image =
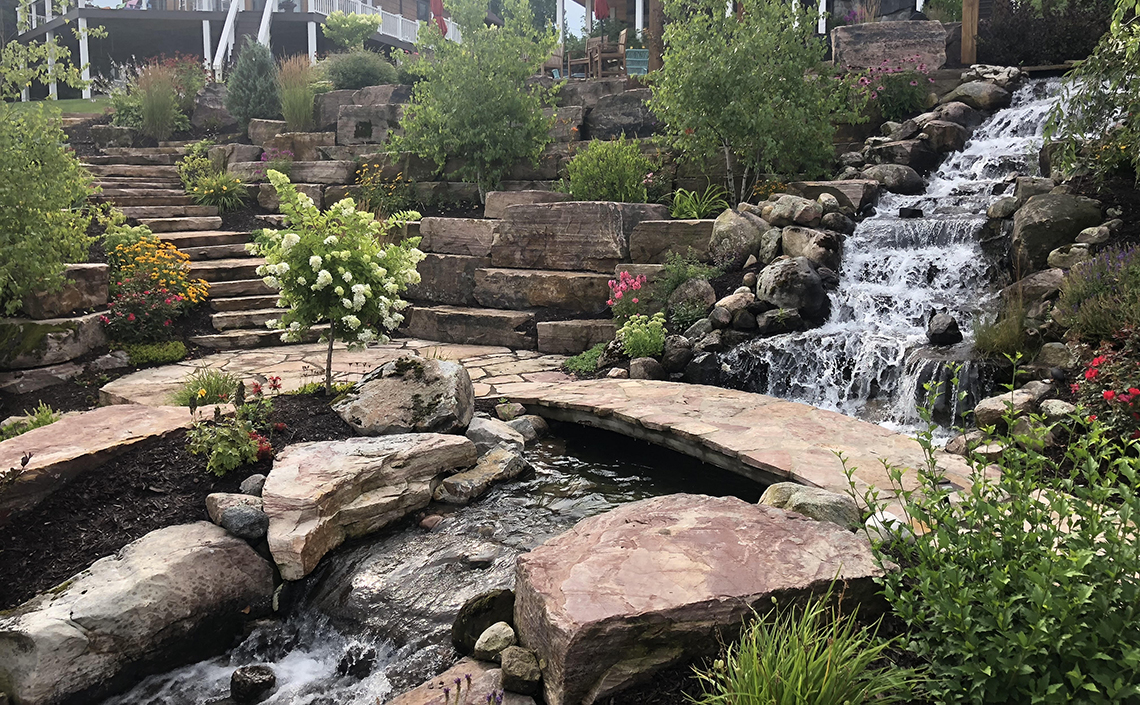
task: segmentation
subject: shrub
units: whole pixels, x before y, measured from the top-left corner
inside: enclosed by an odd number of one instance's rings
[[[204,206],[213,206],[224,212],[240,208],[248,196],[247,190],[238,177],[227,172],[220,172],[201,177],[188,192],[196,204]]]
[[[106,312],[99,320],[107,327],[112,339],[124,342],[148,342],[169,339],[173,331],[173,319],[182,313],[185,301],[183,297],[152,281],[141,272],[117,282],[116,292]]]
[[[245,128],[251,119],[276,119],[280,114],[280,104],[276,80],[276,69],[269,49],[250,37],[242,49],[237,62],[227,81],[226,107],[234,118]]]
[[[609,280],[610,297],[606,303],[610,307],[616,322],[621,323],[627,320],[639,310],[641,302],[641,291],[646,284],[648,278],[644,275],[633,275],[626,271],[621,271],[617,280]]]
[[[61,414],[54,411],[46,404],[41,401],[35,409],[26,413],[26,418],[17,420],[0,428],[0,442],[10,439],[37,428],[52,424],[60,418]]]
[[[632,359],[642,357],[656,357],[661,355],[664,350],[664,343],[666,335],[664,314],[658,313],[651,317],[643,315],[633,315],[617,332],[617,338],[620,342],[624,353]]]
[[[962,19],[962,4],[961,0],[927,0],[923,6],[922,12],[926,14],[930,19],[945,23],[960,22]]]
[[[615,141],[605,141],[597,140],[589,142],[586,148],[574,155],[567,167],[570,194],[575,200],[592,201],[608,201],[642,203],[647,201],[647,182],[653,171],[653,165],[641,152],[636,142],[628,142],[623,137]]]
[[[325,392],[325,386],[323,382],[314,382],[305,383],[293,390],[284,393],[297,396],[308,395],[312,395]],[[355,385],[354,383],[333,383],[332,388],[332,394],[336,396],[345,394],[353,389]]]
[[[683,332],[699,320],[705,317],[709,310],[707,305],[702,301],[688,299],[679,302],[668,310],[668,320],[676,330]]]
[[[1020,297],[1010,297],[996,314],[978,316],[973,322],[974,342],[974,350],[982,356],[999,359],[1012,358],[1017,356],[1030,357],[1036,349],[1038,341],[1031,339],[1026,330],[1026,307]]]
[[[1076,264],[1062,282],[1061,295],[1055,315],[1061,323],[1070,327],[1071,333],[1087,341],[1094,342],[1104,339],[1123,329],[1140,328],[1140,248],[1133,246],[1125,248],[1110,247],[1089,260]]]
[[[891,486],[903,508],[902,526],[923,526],[923,534],[896,529],[891,540],[876,547],[880,560],[897,566],[882,577],[883,593],[908,631],[908,649],[929,664],[929,699],[934,702],[1008,703],[1116,703],[1137,701],[1140,695],[1137,645],[1140,641],[1140,557],[1135,538],[1140,501],[1132,488],[1140,481],[1135,443],[1123,448],[1109,441],[1098,422],[1071,436],[1071,442],[1057,461],[1027,448],[1042,445],[1040,435],[1001,440],[1000,473],[987,472],[988,461],[972,462],[971,486],[951,497],[952,487],[936,465],[930,431],[921,437],[927,462],[907,475],[908,490],[902,490],[903,468],[890,468]],[[871,512],[883,510],[873,492],[865,495]]]
[[[183,115],[188,116],[194,111],[196,95],[205,87],[207,81],[207,74],[203,67],[200,59],[192,55],[175,54],[175,57],[163,58],[160,63],[172,72],[179,110]]]
[[[117,274],[120,269],[129,261],[134,260],[134,253],[133,246],[144,240],[157,245],[158,239],[146,225],[133,226],[124,225],[126,218],[120,211],[112,208],[107,214],[98,216],[100,223],[104,226],[103,245],[113,274]]]
[[[588,375],[597,371],[597,365],[600,357],[606,346],[606,343],[600,343],[585,351],[564,361],[563,368],[567,371],[575,374]]]
[[[384,177],[381,164],[365,162],[358,169],[356,179],[359,189],[360,205],[381,217],[412,209],[416,206],[416,200],[413,182],[404,179],[402,172],[392,178]]]
[[[126,344],[121,347],[128,355],[132,365],[137,366],[160,365],[173,363],[185,359],[187,352],[184,342],[178,340],[159,343],[136,343]]]
[[[181,113],[178,106],[178,98],[173,70],[163,66],[153,64],[144,68],[138,77],[137,88],[139,95],[141,124],[139,130],[145,135],[158,140],[167,140],[177,127],[178,117]]]
[[[930,68],[922,60],[921,56],[917,55],[892,62],[886,58],[880,66],[873,67],[856,81],[860,91],[870,101],[867,105],[876,105],[883,119],[893,121],[903,120],[922,111],[926,105],[926,99],[934,79],[929,76]]]
[[[1095,356],[1071,388],[1084,413],[1091,419],[1098,422],[1113,435],[1127,439],[1140,438],[1140,337],[1134,329],[1119,332],[1114,342],[1106,342],[1099,347]]]
[[[24,298],[36,292],[58,290],[63,284],[63,272],[67,263],[86,261],[91,238],[86,235],[91,213],[84,209],[92,180],[67,145],[58,110],[47,106],[18,110],[6,105],[0,105],[0,315],[12,315],[18,310]]]
[[[670,210],[671,217],[675,219],[704,219],[720,213],[730,207],[726,199],[727,193],[722,186],[709,185],[703,193],[678,188],[671,197]]]
[[[278,68],[277,78],[281,109],[288,130],[294,132],[308,131],[313,126],[313,110],[315,73],[308,57],[303,54],[280,61]]]
[[[409,285],[420,282],[415,266],[425,256],[416,248],[420,239],[412,238],[394,246],[382,243],[389,231],[409,220],[419,220],[419,213],[398,214],[380,222],[371,214],[358,211],[353,199],[344,199],[322,213],[307,196],[300,195],[284,175],[271,170],[267,175],[278,193],[287,231],[262,230],[253,249],[267,260],[259,271],[267,285],[279,290],[278,306],[284,309],[282,318],[267,322],[268,327],[283,330],[283,341],[296,340],[313,326],[327,322],[326,393],[331,393],[333,341],[342,340],[354,346],[385,338],[384,333],[395,329],[404,318],[400,312],[408,305],[398,297]]]
[[[120,244],[114,250],[114,260],[117,264],[112,274],[111,286],[112,294],[116,294],[127,282],[132,281],[166,289],[173,296],[180,296],[186,305],[198,304],[207,297],[209,285],[203,279],[189,279],[189,257],[172,244],[160,241],[149,233],[132,244]]]
[[[983,63],[1012,66],[1054,65],[1089,56],[1097,45],[1098,39],[1108,30],[1113,12],[1114,0],[1071,0],[1064,2],[1033,0],[1005,0],[995,3],[991,18],[980,22],[978,32],[978,60]]]
[[[711,280],[721,275],[722,271],[715,267],[700,262],[691,249],[684,255],[674,252],[667,255],[665,267],[658,276],[655,285],[655,297],[661,301],[666,301],[677,288],[686,282],[693,279],[702,279]]]
[[[322,30],[325,37],[334,44],[344,49],[349,50],[363,48],[363,43],[380,29],[381,15],[354,14],[346,14],[339,9],[327,15]]]
[[[394,66],[378,53],[365,49],[357,49],[349,52],[329,56],[324,67],[326,76],[337,90],[358,89],[369,86],[396,83],[396,71]]]
[[[233,400],[234,395],[237,390],[239,381],[235,375],[216,369],[203,367],[195,370],[171,397],[171,403],[176,406],[190,406],[201,407],[206,405],[227,403]]]
[[[855,703],[882,703],[909,702],[919,680],[914,670],[891,665],[886,658],[896,642],[878,638],[879,623],[868,629],[861,628],[854,613],[844,615],[832,602],[830,592],[827,596],[810,598],[806,605],[782,609],[766,617],[756,616],[737,642],[729,645],[722,658],[715,661],[711,669],[697,671],[696,676],[702,687],[702,696],[692,700],[701,705],[845,705]]]
[[[420,55],[416,52],[408,52],[401,50],[395,50],[392,55],[397,71],[397,82],[404,85],[414,85],[419,79],[420,70],[416,67],[416,63],[420,60]]]
[[[202,140],[190,146],[185,156],[177,162],[176,166],[179,177],[184,189],[189,192],[200,180],[213,173],[215,169],[208,156],[208,151],[213,142]]]

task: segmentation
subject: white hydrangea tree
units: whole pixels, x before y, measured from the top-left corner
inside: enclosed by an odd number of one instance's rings
[[[417,248],[420,238],[409,238],[395,245],[387,238],[392,231],[421,216],[413,211],[399,213],[381,222],[372,214],[358,211],[352,198],[343,199],[323,213],[307,195],[299,193],[285,175],[272,169],[266,174],[279,196],[285,227],[280,230],[263,229],[249,249],[267,261],[257,270],[267,285],[279,291],[277,306],[285,310],[281,318],[266,322],[269,328],[281,330],[283,342],[295,342],[314,326],[326,323],[329,327],[320,340],[328,344],[325,378],[326,395],[331,393],[333,346],[336,339],[347,343],[350,347],[387,339],[386,333],[397,328],[403,320],[402,312],[408,305],[399,295],[421,280],[415,265],[425,257]]]

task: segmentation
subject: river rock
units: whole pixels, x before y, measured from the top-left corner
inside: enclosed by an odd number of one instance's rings
[[[1076,364],[1076,359],[1069,348],[1065,343],[1057,342],[1051,342],[1043,345],[1037,356],[1034,360],[1034,364],[1047,368],[1072,369]]]
[[[549,431],[549,426],[546,421],[540,416],[528,414],[507,422],[510,427],[522,435],[525,441],[529,442],[548,435]]]
[[[874,146],[869,149],[869,157],[871,161],[880,164],[897,164],[909,166],[920,174],[927,174],[935,168],[939,161],[939,157],[926,140],[911,139]]]
[[[777,200],[762,204],[761,217],[773,227],[782,227],[794,225],[802,225],[808,227],[813,227],[817,226],[824,214],[824,207],[817,201],[811,200],[797,196],[784,194],[779,196]]]
[[[742,287],[733,293],[715,302],[715,307],[725,309],[732,317],[739,311],[746,309],[755,299],[754,294],[746,288]]]
[[[1039,411],[1045,418],[1049,422],[1053,422],[1065,420],[1077,412],[1077,406],[1059,399],[1048,399],[1041,402],[1039,406]]]
[[[1081,231],[1076,240],[1077,243],[1092,245],[1099,245],[1108,242],[1111,237],[1111,230],[1104,226],[1088,227]]]
[[[841,262],[843,241],[841,236],[837,233],[801,227],[785,227],[782,234],[782,244],[783,254],[792,257],[805,257],[818,265],[835,270],[839,269]]]
[[[823,314],[829,306],[829,301],[820,278],[806,257],[783,257],[766,267],[760,273],[757,288],[757,299],[768,302],[777,308],[796,309],[806,318],[814,318]]]
[[[713,326],[711,322],[708,318],[703,318],[695,322],[684,331],[683,336],[687,339],[691,341],[699,339],[713,330]]]
[[[480,455],[485,454],[498,447],[504,447],[521,452],[525,443],[523,436],[504,422],[495,419],[476,417],[471,422],[466,432],[466,436],[474,443]]]
[[[530,469],[530,465],[517,450],[500,446],[494,448],[482,455],[475,467],[452,475],[444,479],[435,490],[433,497],[436,501],[457,505],[464,505],[484,494],[493,484],[517,477]]]
[[[1055,298],[1059,293],[1064,280],[1064,271],[1057,268],[1052,268],[1036,272],[1010,285],[1001,291],[1000,295],[1003,302],[1020,301],[1027,306],[1038,302]]]
[[[947,313],[937,313],[932,317],[927,326],[927,337],[929,342],[934,345],[954,345],[962,341],[963,337],[958,324],[954,317]]]
[[[768,610],[775,596],[787,600],[825,592],[836,578],[846,581],[845,599],[865,605],[861,614],[873,613],[874,579],[881,575],[866,540],[834,524],[817,522],[797,514],[736,499],[681,494],[642,500],[585,520],[518,559],[515,622],[521,641],[535,650],[543,666],[544,693],[548,705],[604,702],[610,695],[671,666],[719,652],[718,630],[730,637],[753,609]]]
[[[956,123],[970,130],[978,126],[984,121],[984,117],[974,108],[964,102],[954,101],[949,101],[937,107],[932,111],[934,119]]]
[[[1072,243],[1085,228],[1097,225],[1101,222],[1100,204],[1095,200],[1080,196],[1061,194],[1041,194],[1030,197],[1014,216],[1013,238],[1012,243],[1024,273],[1045,268],[1050,252],[1059,247]]]
[[[492,624],[513,622],[514,594],[512,590],[498,589],[477,596],[467,601],[459,611],[452,628],[452,643],[459,652],[465,655],[471,655],[478,639]]]
[[[1014,197],[1009,196],[998,199],[987,210],[987,217],[994,219],[1004,219],[1013,216],[1020,206],[1019,201]]]
[[[266,476],[262,474],[253,474],[243,480],[238,489],[242,494],[260,497],[266,480]]]
[[[702,306],[706,312],[713,307],[717,300],[715,291],[708,280],[702,278],[688,279],[676,288],[669,296],[667,302],[667,307],[670,311],[682,304],[697,305]]]
[[[768,336],[801,331],[806,329],[806,324],[797,309],[778,308],[761,313],[756,318],[756,333],[762,336]]]
[[[630,360],[629,375],[630,380],[631,379],[663,380],[667,378],[667,374],[660,362],[653,358],[649,357],[641,357]]]
[[[276,685],[276,676],[272,668],[266,665],[251,665],[238,667],[231,676],[230,685],[230,696],[235,703],[256,703],[266,698]]]
[[[818,488],[804,486],[797,483],[785,482],[771,485],[765,491],[760,500],[761,504],[799,513],[817,521],[827,521],[849,529],[855,529],[861,525],[861,514],[855,502],[850,496]]]
[[[1012,97],[1011,92],[992,83],[981,81],[970,81],[959,86],[941,99],[940,103],[945,104],[953,102],[960,102],[978,110],[990,112],[1009,107]]]
[[[708,316],[709,321],[715,329],[722,329],[731,325],[732,315],[726,309],[715,306]]]
[[[222,511],[217,523],[233,535],[248,541],[256,541],[265,537],[269,526],[269,519],[262,509],[242,504],[237,504]]]
[[[1030,412],[1037,402],[1037,398],[1033,391],[1018,389],[985,399],[977,403],[974,410],[974,423],[980,428],[991,426],[1004,426],[1006,414],[1012,412],[1014,416]]]
[[[521,404],[514,402],[508,402],[495,405],[495,414],[498,419],[505,422],[509,422],[522,416],[526,415],[526,408]]]
[[[763,233],[769,229],[767,223],[759,217],[747,212],[741,212],[730,209],[720,214],[715,220],[709,246],[710,256],[716,265],[730,271],[736,271],[743,267],[750,256],[758,251]]]
[[[921,194],[925,188],[922,178],[914,168],[900,164],[880,164],[869,167],[861,173],[864,179],[872,179],[878,182],[886,189],[894,193],[913,195]]]
[[[526,695],[536,695],[540,692],[542,674],[537,657],[533,651],[517,646],[509,646],[501,652],[500,659],[503,676],[503,688],[511,692]]]
[[[55,589],[42,594],[0,616],[0,682],[9,696],[22,705],[46,705],[70,700],[96,702],[140,674],[165,670],[213,655],[227,648],[247,615],[265,611],[274,590],[272,567],[247,544],[207,521],[156,530],[95,563]]]
[[[213,523],[220,525],[223,513],[232,507],[245,506],[261,510],[262,502],[261,497],[237,493],[212,493],[206,496],[207,514]]]
[[[958,123],[945,120],[931,120],[921,130],[927,137],[927,142],[934,151],[941,154],[952,152],[961,151],[969,137],[969,131]]]
[[[450,433],[464,431],[471,421],[474,411],[474,391],[470,376],[462,365],[450,361],[404,357],[388,363],[365,375],[345,398],[333,405],[333,409],[360,434],[369,436],[414,432]]]
[[[498,662],[500,653],[505,649],[517,643],[517,637],[512,627],[507,622],[498,622],[488,627],[479,637],[474,647],[473,657],[482,661]]]
[[[1074,244],[1064,245],[1050,252],[1047,261],[1048,266],[1052,268],[1059,268],[1065,270],[1071,269],[1076,265],[1092,258],[1088,244],[1080,243],[1072,243]]]
[[[856,225],[855,221],[842,213],[827,213],[821,220],[821,225],[824,229],[833,231],[848,235],[852,234],[855,230]]]
[[[477,453],[474,443],[461,436],[424,433],[370,438],[353,438],[342,441],[298,443],[286,447],[276,459],[262,494],[264,511],[270,518],[268,537],[270,549],[284,580],[298,580],[310,572],[324,554],[347,539],[366,535],[430,503],[436,477],[476,464]]]
[[[693,342],[683,335],[671,335],[666,338],[661,363],[666,373],[682,372],[693,355]]]

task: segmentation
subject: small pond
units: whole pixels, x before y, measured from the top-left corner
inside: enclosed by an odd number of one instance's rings
[[[696,493],[758,501],[764,488],[749,480],[677,453],[611,433],[567,424],[555,424],[554,435],[529,445],[526,455],[536,472],[517,481],[499,485],[471,506],[451,508],[432,505],[444,518],[430,531],[411,521],[345,546],[325,558],[313,574],[281,594],[285,620],[256,623],[249,637],[226,655],[149,678],[129,692],[106,701],[108,705],[196,705],[221,701],[228,694],[230,674],[236,666],[259,663],[273,665],[279,685],[267,702],[273,705],[378,705],[391,694],[415,686],[451,665],[458,657],[450,645],[450,626],[463,602],[490,589],[513,587],[515,558],[580,521],[625,503],[663,494]]]

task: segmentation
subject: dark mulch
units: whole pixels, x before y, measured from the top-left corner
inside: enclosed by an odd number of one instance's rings
[[[205,497],[212,492],[236,492],[241,481],[252,474],[269,472],[270,461],[259,462],[219,479],[206,471],[206,457],[192,456],[186,448],[186,432],[178,431],[167,437],[148,440],[81,476],[14,521],[0,528],[0,609],[8,609],[57,584],[149,532],[167,526],[208,519],[205,507]],[[291,443],[321,440],[338,440],[354,436],[352,429],[332,411],[325,396],[285,396],[275,397],[270,422],[287,424],[284,430],[273,434],[273,445],[279,450]]]
[[[482,219],[484,214],[484,208],[482,204],[465,202],[453,203],[440,203],[420,204],[416,206],[416,210],[421,213],[421,217],[475,218]]]
[[[700,683],[693,677],[693,665],[687,664],[682,666],[678,666],[654,675],[653,680],[649,683],[629,689],[602,701],[602,705],[685,705],[692,702],[686,695],[697,697],[701,695]]]
[[[259,206],[255,201],[249,200],[240,208],[222,214],[222,230],[242,232],[250,232],[266,228],[267,224],[257,219],[258,215],[268,214],[271,212]]]
[[[1124,226],[1115,233],[1110,245],[1132,246],[1140,243],[1140,189],[1131,178],[1122,177],[1110,179],[1099,184],[1091,179],[1077,180],[1074,184],[1078,193],[1100,200],[1105,208],[1119,207],[1123,212],[1119,219],[1124,220]]]

